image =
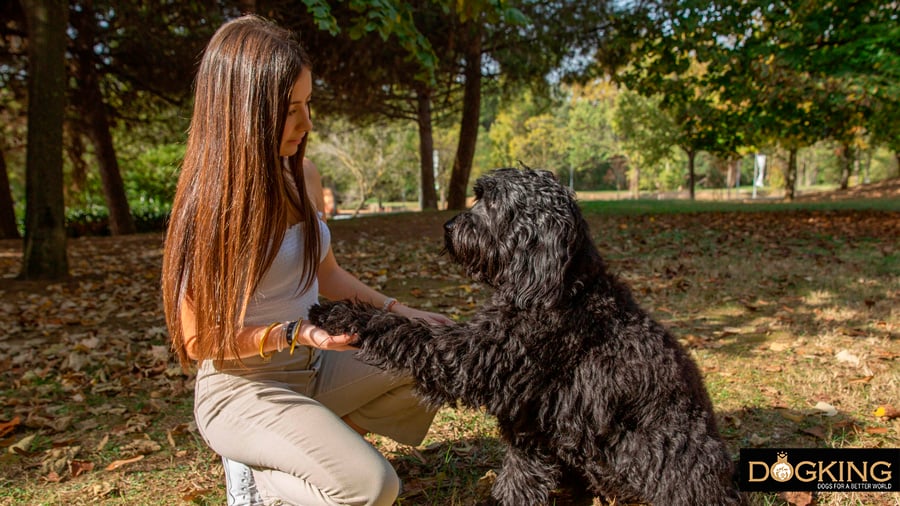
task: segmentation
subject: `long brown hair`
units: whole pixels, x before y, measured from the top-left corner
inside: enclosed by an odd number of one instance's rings
[[[316,212],[305,188],[302,166],[306,137],[286,167],[278,153],[293,86],[304,68],[310,68],[310,61],[293,33],[252,14],[236,19],[221,26],[207,45],[195,81],[194,107],[185,153],[166,238],[162,274],[162,288],[166,319],[175,352],[184,368],[190,363],[185,346],[181,309],[186,297],[196,313],[198,350],[201,356],[222,360],[227,350],[237,355],[236,333],[243,324],[246,307],[259,281],[274,260],[287,228],[287,207],[294,204],[307,226],[300,290],[311,288],[321,254]],[[283,171],[290,170],[299,200],[292,198]]]

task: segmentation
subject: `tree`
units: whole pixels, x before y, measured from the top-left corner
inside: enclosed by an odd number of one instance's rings
[[[98,167],[104,197],[109,211],[111,231],[116,234],[133,232],[135,228],[123,184],[115,135],[123,125],[129,134],[155,121],[166,124],[165,128],[155,128],[163,135],[154,135],[149,142],[165,142],[183,138],[185,126],[182,122],[159,118],[165,114],[178,118],[185,114],[170,114],[171,110],[187,102],[197,56],[228,8],[211,1],[174,3],[163,0],[143,2],[124,2],[120,0],[77,0],[68,2],[70,23],[66,29],[69,94],[67,114],[57,119],[65,122],[64,146],[70,163],[73,188],[65,197],[71,201],[87,192],[77,186],[84,178],[89,168]],[[27,32],[19,27],[21,14],[3,2],[0,12],[11,21],[0,24],[0,82],[11,90],[14,102],[24,102],[27,94],[18,83],[27,74],[19,46],[27,46]],[[94,157],[96,164],[87,164],[86,156]]]
[[[513,88],[526,83],[537,89],[548,88],[547,74],[561,69],[564,62],[582,55],[595,46],[606,25],[606,1],[590,2],[561,0],[548,2],[520,2],[511,7],[485,0],[464,3],[469,8],[461,17],[464,24],[458,35],[463,39],[459,43],[464,49],[460,66],[463,70],[461,76],[464,81],[463,112],[460,124],[460,138],[448,192],[448,209],[462,209],[466,207],[466,193],[477,141],[479,114],[484,76],[493,68],[502,75],[505,84]],[[580,78],[584,69],[570,63],[561,73],[564,78]]]
[[[395,171],[398,166],[408,165],[406,145],[402,142],[403,132],[394,127],[382,125],[374,125],[364,128],[352,128],[347,125],[342,125],[325,134],[323,139],[311,146],[311,154],[320,159],[319,165],[323,167],[323,172],[328,165],[334,168],[330,171],[340,178],[348,179],[352,185],[357,200],[353,217],[357,215],[365,205],[367,199],[376,194],[378,189],[388,172]]]
[[[64,115],[66,92],[65,54],[68,7],[64,0],[34,0],[23,3],[28,26],[29,84],[28,133],[26,163],[26,208],[23,270],[21,276],[26,279],[60,279],[68,276],[65,221],[63,200],[62,141],[62,119]]]
[[[673,135],[676,128],[672,120],[659,106],[660,96],[647,97],[629,90],[624,90],[617,96],[612,121],[612,128],[619,142],[620,148],[627,158],[634,173],[632,179],[633,183],[632,194],[636,196],[640,188],[640,172],[647,172],[663,160],[669,157],[675,145]]]
[[[14,209],[14,205],[10,189],[5,158],[2,151],[0,151],[0,239],[18,239],[20,236],[16,223]]]
[[[419,174],[422,209],[437,209],[437,201],[432,153],[434,148],[433,130],[434,121],[455,109],[455,104],[445,97],[459,87],[442,74],[441,61],[452,61],[449,57],[438,60],[437,51],[451,47],[446,41],[452,30],[446,22],[448,15],[428,1],[407,2],[393,1],[377,2],[339,2],[332,5],[323,0],[306,0],[309,13],[298,12],[293,2],[267,2],[261,8],[282,24],[299,32],[315,61],[313,70],[317,78],[315,110],[329,121],[337,121],[336,115],[364,125],[392,120],[409,121],[416,125],[419,135]]]
[[[844,146],[844,167],[840,182],[842,189],[847,187],[853,155],[874,107],[888,97],[883,90],[898,89],[896,82],[885,81],[868,67],[888,63],[885,57],[877,56],[878,49],[893,44],[862,27],[872,23],[886,27],[892,25],[879,2],[865,1],[838,6],[822,1],[803,3],[785,2],[767,3],[761,1],[746,4],[755,8],[754,15],[739,11],[724,11],[741,17],[731,17],[732,31],[745,30],[749,35],[732,50],[720,52],[744,63],[739,70],[732,66],[722,73],[722,85],[728,87],[733,102],[755,98],[752,113],[762,141],[777,144],[789,152],[785,178],[785,197],[793,200],[797,175],[797,151],[829,136]],[[857,44],[859,37],[867,42],[864,47]],[[897,70],[887,69],[889,75]],[[844,55],[838,61],[836,54]]]
[[[718,88],[710,84],[716,77],[717,68],[708,66],[705,58],[710,46],[716,47],[717,42],[704,32],[701,21],[709,13],[707,9],[688,0],[677,2],[651,2],[634,6],[634,10],[619,12],[609,39],[596,54],[602,65],[609,69],[615,81],[648,97],[658,96],[662,107],[673,123],[672,141],[685,152],[688,162],[688,183],[691,199],[695,199],[696,165],[697,152],[713,149],[724,132],[720,124],[726,114],[719,105],[721,101]]]
[[[617,141],[612,125],[612,120],[615,109],[615,103],[620,91],[607,79],[597,79],[583,85],[575,85],[570,88],[569,110],[563,144],[564,156],[569,164],[574,188],[575,175],[598,168],[617,154]],[[618,190],[620,179],[614,178]]]
[[[109,214],[109,222],[110,232],[114,235],[132,234],[136,232],[135,224],[130,211],[110,130],[110,121],[107,114],[105,101],[100,86],[100,77],[97,71],[97,54],[95,47],[97,40],[94,30],[97,17],[91,2],[84,2],[79,9],[74,9],[70,17],[76,35],[73,42],[73,59],[72,63],[77,84],[77,92],[72,95],[74,106],[79,112],[78,118],[85,128],[78,131],[84,131],[93,144]]]
[[[28,82],[22,77],[27,75],[27,46],[24,42],[27,38],[27,29],[25,15],[19,2],[2,2],[0,6],[0,17],[6,21],[0,25],[0,67],[8,72],[0,72],[0,238],[16,239],[21,237],[16,225],[15,202],[12,185],[14,181],[21,182],[17,172],[10,175],[13,166],[22,165],[20,159],[24,158],[27,130],[27,120],[23,111],[28,110],[25,105]]]
[[[900,41],[895,5],[875,0],[864,0],[849,4],[818,0],[809,2],[753,0],[743,2],[672,0],[621,4],[613,29],[598,53],[599,59],[609,69],[625,69],[615,77],[641,93],[662,93],[665,106],[676,106],[674,117],[687,127],[688,138],[699,142],[679,142],[689,154],[698,148],[719,153],[739,151],[738,146],[778,144],[791,152],[827,136],[849,146],[865,128],[875,109],[892,108],[900,93]],[[795,156],[790,156],[786,183],[792,186],[796,171]],[[703,73],[691,78],[689,71],[695,61]],[[722,138],[733,130],[737,138]]]
[[[389,1],[368,4],[361,2],[327,4],[323,1],[307,0],[307,5],[317,12],[312,18],[325,19],[332,15],[335,22],[356,44],[336,41],[333,32],[308,33],[304,38],[317,58],[317,74],[321,75],[328,104],[347,104],[383,115],[386,104],[402,106],[389,117],[398,118],[397,111],[416,121],[420,129],[420,155],[423,182],[432,172],[428,155],[428,113],[460,113],[458,143],[448,190],[448,208],[464,208],[481,122],[481,97],[485,83],[500,75],[510,85],[533,82],[537,87],[568,56],[594,42],[605,3],[572,1],[507,3],[482,0],[461,3],[444,0],[420,0],[409,4]],[[294,27],[303,22],[294,10],[277,12]],[[379,38],[398,42],[405,52],[397,52],[397,44],[379,43]]]

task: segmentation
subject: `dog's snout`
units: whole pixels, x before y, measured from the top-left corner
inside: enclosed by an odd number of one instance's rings
[[[451,231],[455,225],[456,222],[459,216],[460,215],[457,215],[452,218],[446,222],[445,222],[444,226],[444,230],[447,232]]]

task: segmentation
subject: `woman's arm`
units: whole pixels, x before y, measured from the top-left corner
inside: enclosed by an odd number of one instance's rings
[[[332,250],[329,250],[318,271],[319,290],[322,295],[331,300],[340,300],[349,299],[367,303],[379,308],[386,308],[386,303],[393,299],[386,296],[367,286],[357,278],[340,267],[336,260]],[[314,163],[308,159],[304,158],[303,167],[306,188],[318,211],[324,212],[324,197],[320,174]],[[390,306],[390,311],[412,318],[422,319],[430,323],[449,324],[453,322],[442,315],[423,311],[408,307],[400,302],[396,302]]]
[[[319,266],[318,277],[320,294],[331,300],[342,300],[347,299],[367,303],[378,308],[386,309],[412,319],[419,319],[432,324],[450,324],[454,322],[440,314],[423,311],[406,306],[400,302],[390,303],[393,299],[388,297],[369,287],[357,278],[339,266],[330,248],[324,260]]]
[[[286,329],[288,322],[274,322],[265,326],[248,326],[240,328],[236,334],[237,348],[236,355],[227,350],[223,359],[228,360],[262,355],[267,356],[274,352],[288,348],[286,336]],[[302,321],[296,333],[297,344],[309,346],[327,350],[346,350],[354,348],[349,344],[356,338],[345,335],[332,335],[306,321]],[[189,357],[195,361],[217,358],[202,355],[197,337],[196,326],[196,316],[190,303],[186,299],[182,304],[182,327],[184,335],[185,346]],[[265,335],[265,341],[261,349],[260,343]]]

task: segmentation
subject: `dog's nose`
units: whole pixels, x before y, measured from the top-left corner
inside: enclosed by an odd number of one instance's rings
[[[458,215],[452,218],[446,222],[445,221],[444,227],[445,231],[449,232],[453,228],[458,217]]]

